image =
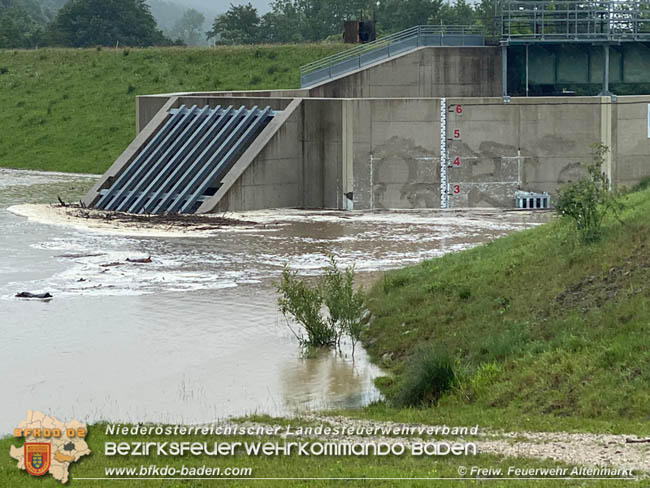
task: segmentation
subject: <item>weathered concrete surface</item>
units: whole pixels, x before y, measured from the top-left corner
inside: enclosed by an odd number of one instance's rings
[[[299,142],[302,138],[303,118],[301,107],[302,99],[295,99],[287,106],[283,108],[283,112],[275,117],[243,154],[223,179],[217,193],[202,204],[196,213],[205,213],[217,211],[234,211],[272,208],[303,207],[305,196],[303,188],[303,160]]]
[[[440,177],[440,99],[378,99],[374,100],[354,100],[354,131],[352,135],[354,148],[354,209],[378,208],[406,208],[439,207],[440,197],[439,185]]]
[[[270,106],[276,110],[284,110],[298,98],[303,101],[270,140],[246,164],[247,168],[216,208],[241,210],[277,206],[300,206],[310,208],[408,208],[439,207],[440,195],[440,97],[447,97],[449,105],[462,104],[462,116],[450,111],[448,124],[450,164],[457,158],[460,164],[448,168],[452,207],[497,206],[512,207],[515,190],[555,192],[560,185],[583,176],[583,165],[592,161],[592,144],[600,143],[610,147],[602,168],[614,186],[632,186],[650,174],[650,140],[648,136],[648,105],[650,97],[618,97],[617,101],[599,97],[564,97],[514,98],[507,104],[501,98],[500,48],[494,47],[425,47],[372,65],[308,89],[174,94],[138,97],[138,131],[147,126],[171,96],[176,98],[176,104]],[[567,73],[573,63],[598,62],[578,52],[560,60]],[[540,77],[557,75],[534,68],[545,61],[540,54],[532,60],[531,69]]]
[[[308,90],[296,89],[298,90],[262,90],[240,91],[191,92],[185,92],[162,94],[136,96],[136,133],[140,132],[156,114],[162,107],[170,97],[184,97],[204,99],[214,98],[215,96],[227,98],[243,97],[260,99],[275,98],[286,98],[290,101],[293,97],[301,97],[308,96]]]
[[[648,131],[648,121],[650,96],[624,96],[617,98],[617,103],[611,106],[612,114],[612,134],[611,145],[613,149],[612,164],[612,180],[616,186],[632,186],[650,175],[650,135]]]
[[[305,98],[273,139],[248,162],[249,167],[216,208],[220,210],[240,210],[280,206],[315,208],[438,208],[440,197],[440,99],[426,98],[344,98]],[[650,142],[647,125],[649,96],[619,97],[615,103],[608,97],[574,97],[514,98],[507,104],[499,97],[448,97],[448,105],[462,104],[462,116],[449,111],[448,130],[450,138],[457,129],[460,136],[448,142],[450,163],[459,158],[460,165],[453,165],[448,169],[452,207],[512,207],[515,190],[555,192],[560,185],[580,178],[584,173],[583,165],[592,161],[592,144],[601,143],[611,148],[602,167],[614,186],[632,186],[650,174]],[[277,110],[285,110],[295,99],[279,97],[247,97],[237,93],[233,96],[182,95],[176,98],[175,104],[270,106]]]
[[[449,142],[451,160],[460,157],[460,167],[449,168],[450,182],[460,185],[460,193],[451,196],[453,206],[511,206],[515,189],[554,192],[560,184],[581,177],[583,164],[592,160],[591,144],[600,142],[604,136],[601,132],[601,99],[594,97],[585,98],[513,99],[511,103],[505,104],[499,99],[449,99],[450,104],[460,103],[464,109],[461,116],[450,113],[449,128],[451,133],[458,128],[461,139]]]
[[[334,79],[326,81],[314,87],[309,88],[309,96],[314,97],[343,98],[384,98],[466,96],[499,96],[501,88],[501,53],[499,47],[424,47],[414,51],[379,62]]]

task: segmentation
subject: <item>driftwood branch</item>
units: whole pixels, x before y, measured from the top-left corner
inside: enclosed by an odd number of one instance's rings
[[[634,439],[626,438],[625,443],[650,443],[650,438],[640,439]]]

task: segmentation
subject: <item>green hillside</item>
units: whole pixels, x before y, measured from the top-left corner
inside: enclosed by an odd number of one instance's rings
[[[520,429],[526,426],[522,419],[543,416],[646,425],[650,417],[650,229],[650,189],[626,195],[621,215],[607,220],[603,240],[587,247],[578,241],[568,222],[557,221],[503,238],[486,245],[388,273],[372,290],[368,304],[375,317],[364,341],[373,358],[394,373],[394,380],[384,379],[383,388],[397,397],[426,368],[417,352],[425,345],[437,345],[450,356],[458,382],[439,402],[437,412],[464,411],[477,420],[493,412],[513,418]],[[419,415],[397,413],[397,417],[422,420],[427,413]],[[504,426],[500,419],[488,422]],[[387,417],[385,410],[376,414]]]
[[[342,46],[300,45],[200,48],[84,49],[0,50],[0,166],[6,167],[75,172],[103,173],[135,136],[135,96],[140,94],[163,93],[178,91],[201,91],[288,88],[299,87],[299,66],[342,49]]]

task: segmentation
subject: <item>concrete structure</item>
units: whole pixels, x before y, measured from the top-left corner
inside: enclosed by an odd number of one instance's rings
[[[513,98],[509,101],[500,97],[500,48],[483,47],[425,47],[307,89],[239,92],[187,93],[137,97],[137,138],[84,200],[90,205],[100,189],[106,187],[128,164],[144,141],[148,141],[164,121],[169,110],[180,105],[268,106],[281,112],[246,150],[219,185],[218,192],[202,203],[199,212],[232,211],[280,207],[357,209],[440,208],[440,97],[445,96],[452,110],[459,104],[462,110],[448,112],[450,207],[513,207],[516,190],[554,193],[561,184],[581,177],[583,164],[592,161],[592,144],[600,143],[610,147],[603,169],[614,186],[633,185],[650,174],[650,140],[648,112],[650,96],[620,97],[565,97]]]
[[[410,52],[343,75],[309,89],[310,97],[349,98],[424,97],[465,96],[499,96],[501,87],[501,50],[497,47],[423,47]]]

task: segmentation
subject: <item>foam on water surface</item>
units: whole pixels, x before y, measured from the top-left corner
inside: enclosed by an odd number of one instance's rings
[[[228,215],[258,223],[248,227],[230,227],[208,232],[165,232],[164,228],[140,232],[113,224],[99,230],[80,219],[64,220],[45,205],[57,202],[57,195],[74,202],[94,183],[94,177],[0,170],[0,329],[4,337],[0,352],[10,368],[4,387],[13,394],[0,407],[0,432],[7,432],[30,408],[85,420],[204,422],[225,416],[252,413],[286,414],[302,409],[364,405],[379,398],[372,380],[382,372],[359,350],[353,364],[346,344],[347,357],[328,353],[312,359],[301,358],[300,349],[277,309],[274,283],[286,264],[308,277],[322,273],[332,253],[343,266],[354,264],[362,280],[374,273],[464,249],[536,223],[528,219],[493,211],[465,212],[414,211],[408,212],[354,212],[271,210]],[[50,292],[55,298],[49,302],[14,299],[19,291]],[[151,263],[131,263],[126,260],[150,257]]]

